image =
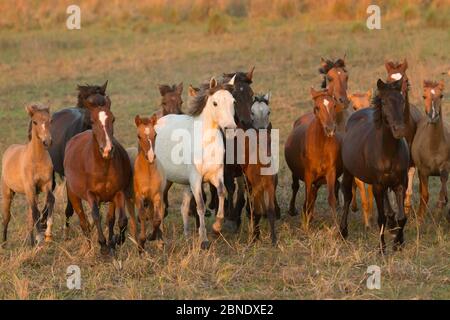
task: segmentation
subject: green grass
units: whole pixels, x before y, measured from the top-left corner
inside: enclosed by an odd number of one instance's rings
[[[162,251],[150,245],[147,253],[140,258],[131,240],[118,250],[116,259],[101,259],[97,243],[90,249],[80,233],[77,218],[73,218],[74,231],[70,240],[64,242],[62,232],[65,198],[58,194],[54,228],[54,242],[32,250],[22,244],[26,234],[25,220],[26,206],[23,196],[15,197],[8,244],[0,250],[0,298],[58,299],[77,298],[263,298],[308,299],[331,298],[383,299],[388,298],[450,299],[450,260],[449,225],[436,210],[432,210],[425,224],[418,226],[413,213],[406,226],[406,245],[403,251],[382,257],[377,252],[377,231],[375,227],[366,234],[362,225],[360,212],[350,214],[350,237],[346,243],[339,239],[329,213],[324,192],[320,192],[315,219],[309,230],[301,229],[299,217],[287,217],[287,207],[290,197],[290,174],[284,161],[283,145],[295,119],[310,108],[309,86],[319,88],[321,79],[317,71],[321,57],[340,57],[346,52],[349,74],[349,92],[364,91],[374,86],[378,78],[385,78],[384,60],[408,58],[413,102],[421,107],[421,84],[423,79],[444,79],[450,88],[449,77],[440,73],[449,71],[450,33],[445,28],[417,26],[405,28],[398,24],[383,23],[383,30],[371,31],[358,27],[352,22],[314,23],[301,19],[233,22],[223,34],[209,35],[204,24],[155,24],[142,27],[106,26],[82,27],[81,31],[68,31],[62,28],[21,32],[0,31],[0,155],[11,143],[26,142],[27,117],[23,106],[34,101],[49,103],[53,111],[76,104],[76,83],[109,83],[108,90],[116,119],[115,134],[125,146],[135,145],[134,115],[152,113],[159,104],[158,83],[185,83],[184,102],[188,84],[196,85],[213,75],[255,67],[254,92],[272,91],[272,124],[280,130],[280,165],[278,195],[282,210],[282,219],[276,223],[280,241],[275,249],[270,245],[267,222],[263,220],[262,241],[255,244],[250,243],[247,221],[237,236],[227,234],[213,241],[212,248],[206,252],[199,250],[196,235],[186,240],[182,238],[182,223],[179,211],[181,197],[180,188],[174,187],[170,195],[171,213],[164,223],[166,245]],[[365,285],[365,271],[370,264],[380,265],[382,272],[382,290],[369,291]],[[82,291],[71,291],[66,288],[66,268],[72,264],[79,264],[82,274]],[[434,209],[439,185],[438,178],[431,178],[431,205]],[[450,103],[444,99],[444,111],[448,120]],[[303,200],[303,186],[296,203],[299,209]],[[414,200],[417,205],[418,189],[416,180]]]

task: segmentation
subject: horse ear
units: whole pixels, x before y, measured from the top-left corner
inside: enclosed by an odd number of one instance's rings
[[[27,105],[29,106],[25,106],[27,107],[25,108],[29,116],[32,117],[34,113],[36,110],[36,106],[34,105]]]
[[[321,67],[325,69],[327,66],[327,62],[322,56],[321,58]]]
[[[100,90],[103,95],[105,95],[108,82],[108,80],[106,80],[104,84],[101,86]]]
[[[404,72],[406,71],[408,67],[408,63],[406,57],[405,57],[403,62],[402,65],[403,72]]]
[[[199,89],[194,87],[191,85],[189,85],[188,91],[188,95],[191,97],[195,97],[197,94],[199,90]]]
[[[215,78],[213,76],[210,81],[209,87],[211,88],[209,89],[212,89],[216,87],[217,86],[217,82]]]
[[[438,84],[438,86],[439,90],[443,91],[445,87],[444,81],[442,80],[440,80]]]
[[[152,126],[155,126],[158,120],[158,118],[156,114],[153,114],[150,118],[150,122]]]
[[[161,96],[164,96],[168,91],[169,87],[166,85],[158,85],[158,88]]]
[[[373,90],[369,89],[366,94],[367,94],[369,101],[371,99],[372,95],[372,91]]]
[[[377,84],[377,86],[378,90],[382,90],[385,89],[386,85],[381,79],[378,79]]]
[[[320,92],[315,90],[312,86],[310,89],[310,91],[312,98],[315,98],[318,94],[319,96]]]
[[[250,81],[252,81],[254,69],[255,69],[255,67],[254,65],[246,75],[246,78]]]
[[[271,92],[270,91],[268,92],[264,95],[264,98],[267,102],[269,104],[271,96]]]
[[[183,82],[181,82],[181,84],[180,82],[176,88],[176,90],[177,94],[181,95],[183,90]]]
[[[235,82],[236,74],[235,74],[228,83],[229,85],[234,86]]]
[[[142,120],[139,115],[136,115],[135,118],[135,124],[137,128],[142,122]]]
[[[106,108],[111,109],[111,101],[108,95],[107,97],[106,95],[105,99],[106,101],[105,106]]]
[[[392,62],[387,60],[385,62],[385,67],[388,73],[392,70]]]

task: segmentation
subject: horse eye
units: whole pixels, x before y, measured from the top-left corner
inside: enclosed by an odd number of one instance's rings
[[[271,111],[268,111],[268,115],[270,115]]]
[[[440,98],[443,99],[443,95],[441,93]]]
[[[216,108],[217,106],[217,102],[214,101],[213,104]]]
[[[424,94],[423,99],[426,99],[426,96]]]

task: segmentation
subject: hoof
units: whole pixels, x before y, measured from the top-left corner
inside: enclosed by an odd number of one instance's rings
[[[358,210],[358,209],[357,205],[355,205],[353,206],[352,204],[351,208],[352,212],[357,212]]]
[[[207,240],[203,241],[202,241],[201,245],[201,249],[204,250],[208,250],[210,247],[210,242]]]
[[[102,245],[100,251],[101,255],[103,256],[107,256],[111,255],[111,251],[113,250],[110,246]]]
[[[45,235],[45,242],[52,242],[52,235]]]
[[[340,234],[343,239],[347,239],[348,235],[348,228],[345,228],[340,230]]]
[[[403,244],[401,243],[394,243],[393,246],[393,251],[398,252],[396,251],[401,251],[403,247]]]
[[[36,242],[35,244],[37,245],[43,242],[44,240],[44,235],[42,233],[38,233],[36,236]]]
[[[296,216],[300,213],[294,208],[290,208],[288,212],[289,215],[292,216]]]
[[[237,223],[234,221],[229,220],[225,220],[223,227],[223,229],[227,231],[228,232],[233,233],[237,233],[239,228],[238,227]]]

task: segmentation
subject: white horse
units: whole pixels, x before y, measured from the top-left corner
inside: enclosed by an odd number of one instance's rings
[[[254,102],[251,108],[251,114],[252,124],[253,128],[258,129],[268,129],[270,122],[269,118],[270,112],[269,103],[271,95],[269,92],[264,95],[256,95],[254,98]]]
[[[206,232],[205,223],[205,206],[202,194],[202,182],[209,182],[217,188],[219,200],[219,207],[213,227],[214,232],[220,233],[224,216],[224,200],[225,196],[224,179],[224,156],[225,150],[224,141],[221,131],[222,129],[229,139],[235,134],[236,124],[234,120],[235,106],[235,100],[230,92],[234,82],[234,77],[226,84],[219,84],[213,77],[208,84],[202,86],[190,102],[190,109],[186,115],[167,115],[159,119],[155,127],[157,134],[155,144],[155,154],[162,164],[167,178],[171,182],[190,186],[185,192],[181,211],[184,225],[184,234],[188,236],[188,221],[189,203],[193,195],[196,202],[200,225],[199,232],[201,247],[205,249],[209,247],[209,243]]]

